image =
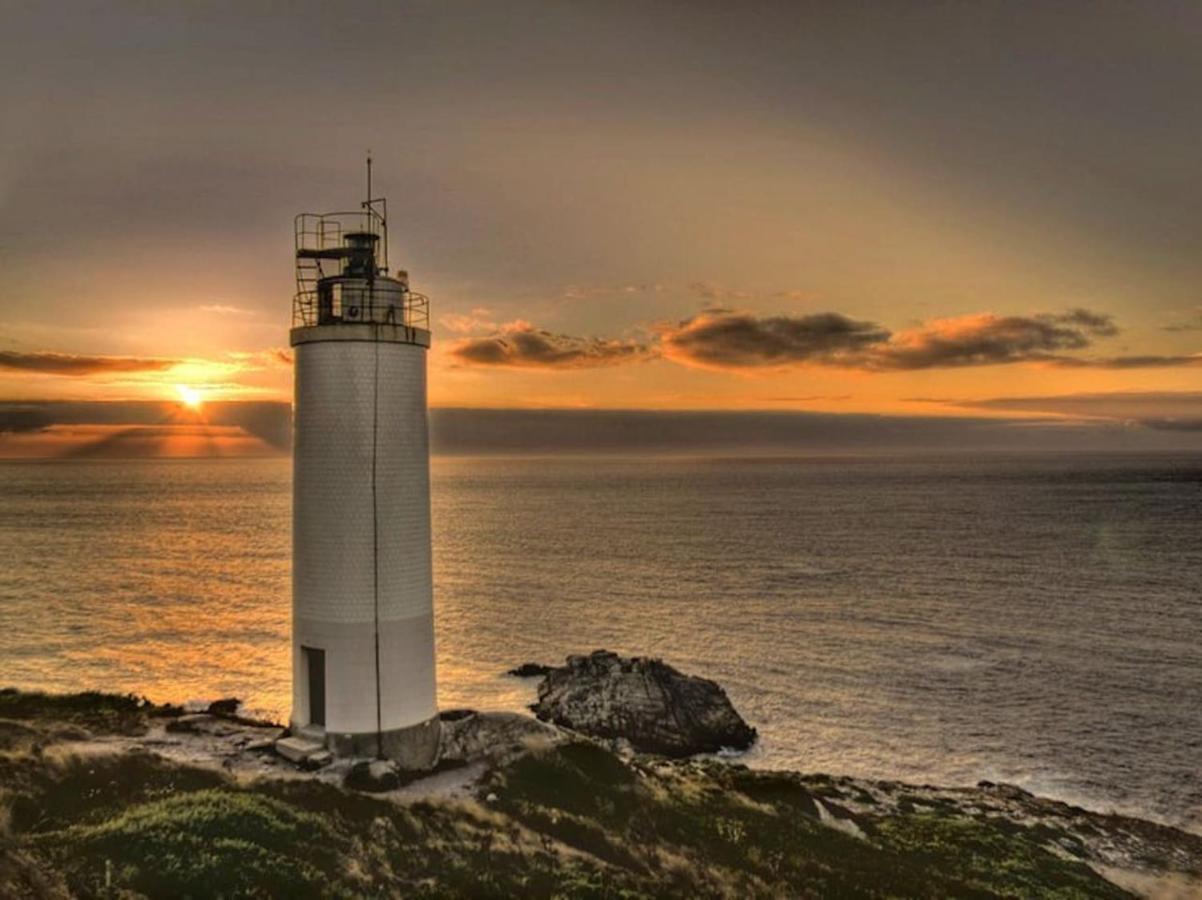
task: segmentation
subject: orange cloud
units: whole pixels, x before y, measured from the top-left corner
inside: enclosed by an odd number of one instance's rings
[[[1136,355],[1101,357],[1074,356],[1069,353],[1090,348],[1099,339],[1119,334],[1110,316],[1083,309],[1026,316],[1000,316],[989,312],[928,321],[921,326],[893,334],[875,322],[859,321],[834,312],[795,316],[759,317],[744,311],[708,310],[675,325],[659,328],[663,356],[689,366],[727,370],[765,369],[813,365],[876,371],[939,369],[1041,362],[1062,367],[1124,369],[1202,365],[1202,355]]]
[[[1090,346],[1095,338],[1112,336],[1118,333],[1110,317],[1081,308],[1058,314],[1041,314],[1033,316],[1002,316],[986,313],[934,320],[920,327],[899,333],[861,359],[851,362],[866,368],[907,369],[993,365],[1032,361],[1057,361],[1063,351],[1084,349]]]
[[[448,353],[460,362],[476,365],[536,369],[575,369],[616,365],[648,358],[651,354],[647,345],[634,341],[578,337],[559,334],[536,328],[528,322],[519,320],[503,326],[499,331],[489,336],[464,339],[453,345]]]

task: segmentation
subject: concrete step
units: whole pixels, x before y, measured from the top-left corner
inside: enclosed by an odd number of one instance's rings
[[[324,744],[326,739],[326,732],[324,726],[313,724],[309,724],[301,727],[296,730],[297,735],[308,740]]]
[[[275,750],[282,756],[296,763],[301,764],[307,762],[310,758],[326,751],[324,744],[311,740],[299,735],[288,736],[275,741]]]
[[[308,770],[314,770],[322,768],[332,763],[334,758],[332,753],[328,750],[324,749],[310,756],[302,766]]]

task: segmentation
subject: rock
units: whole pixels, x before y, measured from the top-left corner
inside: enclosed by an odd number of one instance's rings
[[[538,688],[538,702],[531,707],[538,718],[597,738],[627,740],[636,751],[675,757],[717,752],[723,749],[747,749],[754,741],[757,733],[736,712],[723,689],[713,681],[685,675],[660,660],[640,657],[626,658],[600,649],[587,656],[569,656],[566,667],[551,669]]]
[[[383,792],[395,789],[400,786],[401,780],[394,764],[388,761],[380,760],[367,761],[363,760],[352,765],[344,780],[345,786],[350,789],[374,793]]]
[[[554,670],[554,667],[546,665],[530,662],[528,662],[509,670],[506,674],[516,677],[523,678],[544,677]]]
[[[207,726],[211,726],[214,721],[213,717],[205,712],[181,715],[168,721],[165,726],[165,731],[173,733],[195,733],[208,731]]]
[[[41,731],[25,723],[9,720],[0,720],[0,751],[17,751],[23,749],[27,750],[35,744],[42,735]]]
[[[332,763],[334,758],[332,753],[328,750],[321,750],[311,754],[301,762],[301,768],[306,771],[315,771]]]
[[[203,711],[208,714],[241,726],[260,728],[274,728],[283,727],[278,723],[270,720],[242,715],[238,712],[242,707],[242,702],[237,698],[225,698],[210,702]]]
[[[1015,785],[1007,783],[994,783],[986,781],[978,782],[978,788],[988,791],[1004,799],[1025,801],[1035,799],[1035,796],[1029,792]]]
[[[182,706],[175,704],[168,703],[166,704],[160,704],[148,705],[147,709],[147,713],[150,718],[175,718],[185,715],[187,711]]]
[[[225,698],[211,702],[208,706],[206,712],[213,715],[224,716],[235,716],[242,702],[236,698]]]
[[[443,722],[440,738],[440,759],[445,762],[469,763],[481,759],[507,761],[521,754],[536,744],[547,745],[564,739],[563,734],[553,727],[526,715],[515,713],[496,712],[492,713],[473,713],[468,716]]]
[[[313,741],[298,735],[292,735],[277,739],[274,743],[274,748],[278,754],[295,763],[302,764],[310,757],[325,750],[324,745],[319,742]]]
[[[83,741],[92,739],[92,733],[86,729],[76,726],[68,724],[54,729],[52,736],[55,741]]]

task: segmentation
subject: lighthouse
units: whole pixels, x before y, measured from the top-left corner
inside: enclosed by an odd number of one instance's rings
[[[303,744],[323,746],[335,755],[388,758],[407,768],[426,768],[436,760],[439,736],[434,649],[426,373],[430,335],[427,297],[410,290],[407,272],[388,268],[387,201],[372,196],[369,158],[367,197],[356,211],[298,215],[295,221],[296,285],[290,341],[295,357],[292,600],[293,701],[290,724],[293,738]]]

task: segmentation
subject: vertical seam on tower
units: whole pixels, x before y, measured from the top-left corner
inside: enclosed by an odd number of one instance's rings
[[[379,545],[377,479],[378,429],[379,408],[378,404],[379,390],[379,335],[375,334],[374,348],[373,397],[372,442],[371,490],[373,519],[372,523],[373,541],[373,603],[376,707],[377,731],[377,756],[383,758],[382,735],[382,713],[380,664],[379,575]]]

